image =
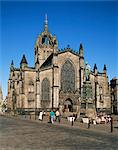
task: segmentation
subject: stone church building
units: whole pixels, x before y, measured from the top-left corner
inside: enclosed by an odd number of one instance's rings
[[[28,66],[28,63],[24,54],[20,63],[20,68],[15,68],[13,60],[10,67],[10,74],[8,82],[8,110],[34,110],[42,109],[47,110],[59,108],[64,111],[76,112],[79,114],[88,114],[90,115],[100,111],[109,111],[111,107],[110,90],[108,81],[106,65],[104,65],[102,73],[98,72],[96,64],[95,63],[94,67],[92,71],[88,63],[85,63],[84,54],[84,49],[82,44],[80,44],[80,48],[76,52],[68,46],[62,50],[59,50],[58,46],[58,42],[56,36],[52,36],[48,29],[48,21],[46,15],[44,25],[44,30],[38,37],[34,47],[35,53],[35,63],[33,67]]]

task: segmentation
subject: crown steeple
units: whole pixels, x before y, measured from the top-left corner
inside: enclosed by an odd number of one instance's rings
[[[46,31],[47,33],[48,29],[48,18],[46,13],[45,16],[45,20],[44,24],[45,22],[44,27],[44,31]]]

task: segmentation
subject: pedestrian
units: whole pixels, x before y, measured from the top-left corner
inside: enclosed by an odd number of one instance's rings
[[[60,124],[60,117],[61,115],[59,109],[57,109],[55,113],[56,117],[55,121],[59,120],[58,121]]]
[[[51,110],[50,113],[51,123],[55,122],[54,121],[55,114],[53,110]]]
[[[42,121],[43,121],[43,111],[39,112],[39,120]]]
[[[88,119],[88,130],[90,128],[90,124],[91,122],[89,118]]]
[[[74,120],[75,122],[77,118],[77,113],[75,114],[73,114]]]

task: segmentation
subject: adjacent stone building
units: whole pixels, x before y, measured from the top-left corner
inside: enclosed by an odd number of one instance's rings
[[[10,74],[8,82],[8,106],[9,110],[36,110],[41,109],[49,110],[52,108],[59,108],[64,111],[71,111],[76,112],[79,114],[91,115],[95,115],[97,110],[99,112],[102,111],[109,111],[111,107],[110,94],[107,73],[106,65],[105,64],[102,73],[98,72],[96,63],[92,71],[88,63],[85,63],[84,54],[84,49],[81,43],[78,51],[75,51],[68,46],[62,50],[59,50],[58,46],[58,42],[56,36],[52,36],[48,29],[48,21],[46,15],[44,26],[44,30],[38,37],[34,47],[35,53],[35,63],[33,67],[29,67],[25,55],[23,55],[20,65],[20,69],[15,67],[13,61],[12,61],[10,69]]]
[[[110,82],[111,92],[111,103],[112,109],[111,109],[113,114],[118,114],[118,79],[117,78],[113,78]]]
[[[2,112],[3,99],[3,95],[1,85],[0,87],[0,112]]]

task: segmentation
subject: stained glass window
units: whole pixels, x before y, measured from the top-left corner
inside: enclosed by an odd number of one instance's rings
[[[46,78],[44,78],[42,82],[42,86],[41,84],[42,90],[42,100],[50,100],[50,83],[48,79]]]
[[[29,81],[28,92],[29,92],[28,95],[28,101],[33,101],[34,99],[34,84],[32,80]]]
[[[71,92],[75,91],[75,70],[72,63],[68,60],[67,60],[62,67],[61,72],[61,90],[65,92]]]

